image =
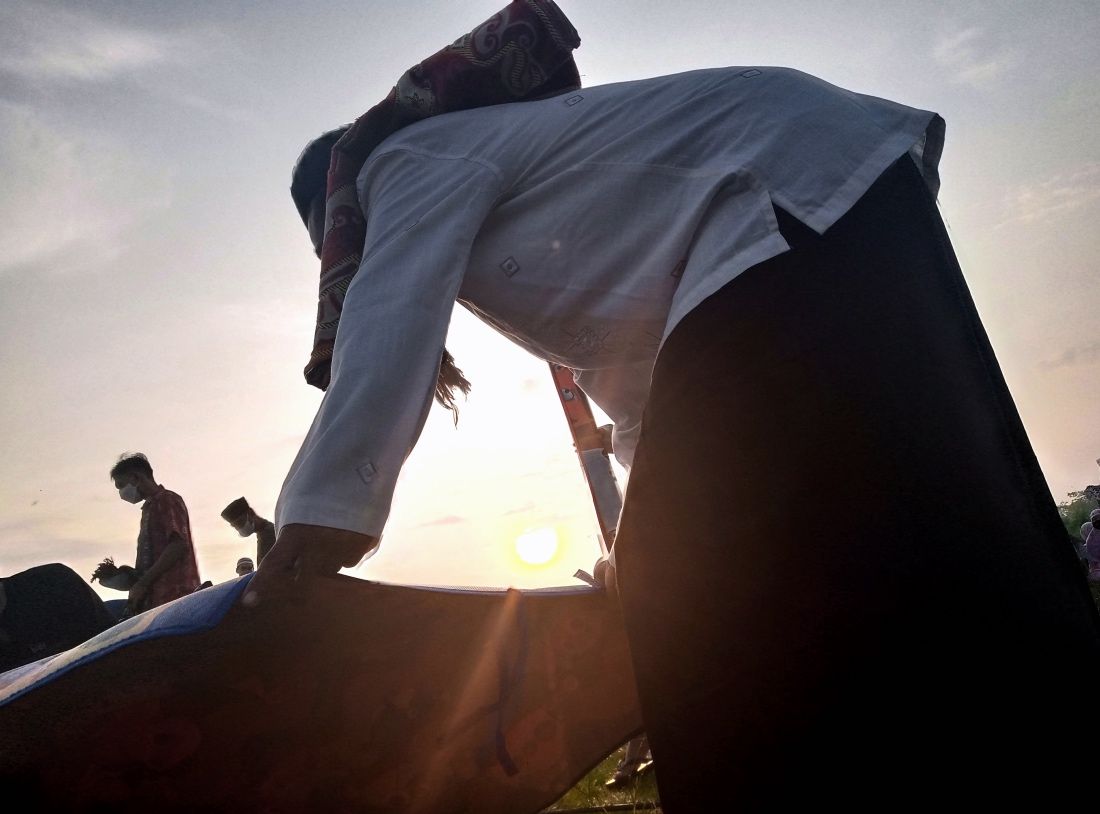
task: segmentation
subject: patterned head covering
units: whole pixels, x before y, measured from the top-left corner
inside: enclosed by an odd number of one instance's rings
[[[576,30],[552,0],[513,0],[508,6],[470,32],[404,73],[384,101],[364,113],[349,127],[328,132],[307,146],[296,165],[292,180],[292,196],[300,214],[308,225],[310,205],[322,185],[321,167],[327,167],[325,213],[320,251],[321,271],[313,352],[304,371],[307,382],[325,391],[328,386],[332,352],[346,290],[359,267],[366,231],[366,216],[360,208],[355,181],[372,150],[388,136],[407,125],[433,115],[484,106],[542,98],[578,88],[581,80],[571,52],[581,43]]]

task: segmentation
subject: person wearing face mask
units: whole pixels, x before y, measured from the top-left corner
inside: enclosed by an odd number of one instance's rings
[[[110,476],[122,500],[133,504],[142,503],[135,567],[136,580],[128,588],[128,613],[138,613],[156,607],[193,592],[200,584],[187,509],[182,498],[177,494],[166,489],[154,480],[152,467],[144,454],[123,454],[110,471]]]
[[[275,544],[276,536],[274,524],[270,521],[259,516],[252,508],[244,497],[240,497],[229,504],[221,513],[221,517],[227,521],[237,532],[242,537],[248,537],[255,533],[257,539],[256,564],[260,564],[268,552]]]

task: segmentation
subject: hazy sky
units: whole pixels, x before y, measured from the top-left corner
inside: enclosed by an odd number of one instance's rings
[[[393,2],[26,2],[0,4],[0,409],[0,575],[58,559],[87,575],[103,555],[132,563],[139,511],[119,500],[106,472],[123,450],[146,451],[159,481],[183,495],[190,509],[202,576],[220,582],[250,549],[217,515],[227,501],[244,494],[265,517],[321,396],[301,379],[312,336],[318,267],[288,194],[290,167],[309,138],[353,118],[380,99],[403,71],[500,9],[504,0]],[[560,0],[583,39],[575,59],[588,86],[719,65],[785,65],[808,71],[841,86],[939,112],[948,121],[940,204],[972,290],[1054,495],[1100,481],[1100,302],[1100,4],[1083,2],[792,2]],[[562,584],[597,557],[594,516],[545,367],[458,309],[448,344],[475,385],[456,432],[438,407],[403,475],[381,553],[360,569],[369,578],[443,584]],[[564,545],[557,559],[543,570],[521,566],[512,553],[516,535],[539,526],[557,526]]]

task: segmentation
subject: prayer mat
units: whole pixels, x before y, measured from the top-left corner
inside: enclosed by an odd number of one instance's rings
[[[218,810],[281,812],[317,811],[420,814],[536,812],[557,799],[599,761],[641,728],[627,646],[616,603],[589,586],[531,591],[445,590],[379,584],[346,577],[305,579],[285,595],[271,593],[254,609],[239,604],[248,575],[140,614],[70,651],[0,675],[0,786],[45,810],[179,811]]]

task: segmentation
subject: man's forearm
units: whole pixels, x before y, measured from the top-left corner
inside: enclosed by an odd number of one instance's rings
[[[185,556],[187,552],[187,545],[181,540],[174,540],[164,550],[155,562],[141,577],[141,581],[147,585],[151,585]]]

